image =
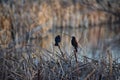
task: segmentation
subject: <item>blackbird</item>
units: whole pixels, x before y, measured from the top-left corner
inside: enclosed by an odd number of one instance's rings
[[[61,43],[61,39],[60,35],[57,35],[55,38],[55,46],[59,46],[60,41]]]
[[[77,53],[78,44],[75,37],[73,35],[72,38],[71,43]]]
[[[112,7],[110,2],[108,0],[107,4],[110,9]]]

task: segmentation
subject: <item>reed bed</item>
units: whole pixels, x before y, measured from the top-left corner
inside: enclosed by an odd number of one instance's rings
[[[71,5],[71,2],[66,9],[66,10],[63,9],[63,6],[61,6],[59,2],[53,0],[53,5],[51,0],[51,5],[48,5],[49,1],[45,0],[45,2],[41,0],[37,1],[37,0],[33,4],[34,0],[24,1],[26,2],[11,0],[1,0],[0,3],[0,56],[0,80],[120,80],[120,63],[117,62],[119,58],[118,58],[114,60],[110,51],[105,49],[101,54],[106,54],[105,56],[100,58],[96,60],[88,57],[86,56],[81,56],[81,57],[76,64],[73,54],[68,55],[64,55],[65,57],[61,55],[59,55],[63,53],[66,54],[66,52],[58,51],[50,51],[37,45],[43,36],[50,28],[51,30],[51,26],[55,26],[53,28],[57,25],[58,26],[68,26],[67,22],[72,23],[69,21],[76,22],[72,19],[77,18],[74,16],[71,18],[69,15],[73,15],[74,13],[74,8],[76,9],[76,13],[80,9],[78,8],[83,9],[87,7],[82,7],[77,4],[73,7],[74,4]],[[78,19],[77,21],[78,25],[76,25],[76,26],[81,25],[79,22],[82,18],[82,17],[81,13],[80,15],[77,16],[81,16],[79,21]],[[104,19],[108,21],[108,17],[101,20],[101,16],[100,20],[104,22]],[[68,18],[63,17],[67,15],[63,13],[68,13],[68,14]],[[83,24],[88,26],[86,22],[84,20]],[[106,16],[105,14],[100,12],[100,14],[101,15]],[[31,41],[31,39],[36,39],[36,41]],[[94,12],[92,13],[97,14],[99,14],[99,13]],[[65,20],[61,19],[61,17],[65,18]],[[113,17],[113,21],[117,19]],[[52,21],[56,23],[49,22]],[[61,4],[65,4],[66,3],[61,3]],[[72,25],[75,26],[75,25],[73,23]],[[68,9],[68,12],[63,11],[67,11]],[[116,32],[119,32],[119,28],[118,31]],[[86,15],[89,16],[89,14]],[[57,18],[58,20],[55,19]],[[119,19],[118,17],[117,20]]]
[[[3,80],[119,80],[120,78],[120,63],[117,63],[117,61],[112,59],[112,57],[109,51],[107,51],[108,57],[108,61],[107,59],[95,60],[86,56],[81,56],[85,59],[83,61],[79,60],[77,64],[74,59],[73,55],[67,56],[64,59],[60,54],[56,54],[56,56],[54,53],[40,47],[32,45],[29,45],[27,46],[15,48],[1,48],[0,51],[0,79]],[[52,55],[54,54],[55,56],[53,57]]]

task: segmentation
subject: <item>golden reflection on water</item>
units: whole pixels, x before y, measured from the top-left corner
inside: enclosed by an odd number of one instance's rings
[[[96,58],[99,57],[100,51],[99,53],[99,48],[100,50],[103,44],[104,46],[104,40],[111,38],[114,36],[115,36],[115,32],[109,29],[109,27],[105,27],[108,25],[105,25],[101,26],[95,26],[91,28],[72,28],[54,29],[54,31],[49,32],[46,37],[42,38],[42,40],[40,42],[40,46],[45,49],[50,50],[48,51],[54,52],[58,51],[59,53],[59,49],[56,47],[54,45],[55,42],[54,41],[55,36],[59,34],[60,35],[61,35],[62,40],[60,44],[60,46],[63,52],[67,55],[68,55],[72,54],[73,50],[73,47],[71,45],[71,36],[75,36],[77,40],[79,45],[78,54],[83,55],[87,55],[87,56]],[[85,49],[86,53],[81,52],[81,47]],[[115,55],[116,56],[120,56],[120,55],[116,55],[114,52],[113,56]],[[97,52],[92,53],[94,52],[91,50],[95,50]],[[117,54],[119,54],[120,52],[118,51],[116,51],[117,52],[118,52]],[[111,51],[114,51],[115,53],[115,50],[114,49]]]

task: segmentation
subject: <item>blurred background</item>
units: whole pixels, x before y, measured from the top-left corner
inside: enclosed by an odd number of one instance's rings
[[[61,43],[60,44],[61,49],[65,54],[65,55],[69,56],[74,53],[73,52],[73,48],[71,44],[71,36],[75,36],[78,42],[79,47],[78,48],[78,52],[77,54],[80,61],[82,55],[83,56],[87,56],[94,59],[106,58],[106,50],[110,50],[113,60],[118,59],[120,56],[120,0],[0,0],[0,51],[1,55],[6,57],[7,58],[11,58],[8,56],[15,56],[17,60],[18,59],[20,55],[24,55],[27,58],[26,52],[31,55],[33,55],[31,57],[36,59],[40,57],[40,54],[45,56],[45,60],[51,60],[51,57],[47,56],[48,55],[56,56],[54,54],[60,54],[59,50],[58,48],[54,46],[54,40],[55,36],[60,35],[62,39]],[[39,60],[39,58],[36,63],[37,64]],[[50,53],[54,53],[53,54],[48,54]],[[117,61],[120,62],[120,60]]]
[[[18,0],[20,1],[12,0],[1,0],[0,3],[0,47],[3,48],[8,48],[13,46],[18,47],[28,45],[26,44],[36,45],[53,52],[54,46],[54,38],[57,34],[61,35],[62,39],[61,46],[64,52],[68,53],[69,55],[72,50],[70,40],[71,42],[71,36],[75,36],[76,37],[79,44],[85,51],[89,51],[93,54],[94,52],[96,55],[96,50],[101,48],[104,47],[110,47],[110,48],[114,53],[115,51],[114,55],[119,54],[119,47],[120,39],[115,39],[116,36],[119,35],[120,31],[120,24],[119,26],[120,20],[120,1],[114,0],[105,0],[107,1],[99,0],[68,0],[70,1],[64,0]],[[91,54],[87,52],[89,54],[85,54],[87,55]]]

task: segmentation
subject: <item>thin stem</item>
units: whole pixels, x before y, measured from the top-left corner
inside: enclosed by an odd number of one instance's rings
[[[58,46],[58,47],[60,51],[63,58],[64,58],[64,55],[59,45]]]
[[[76,62],[77,63],[78,63],[77,59],[76,50],[74,50],[74,54]]]

